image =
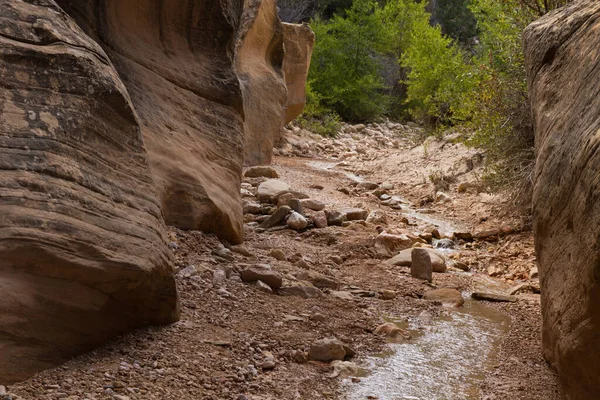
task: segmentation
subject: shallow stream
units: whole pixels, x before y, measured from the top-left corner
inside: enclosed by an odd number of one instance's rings
[[[510,318],[492,308],[468,299],[463,307],[456,309],[447,309],[441,317],[432,320],[416,321],[417,326],[409,326],[413,338],[403,343],[395,344],[391,342],[387,353],[363,359],[363,364],[369,372],[357,383],[346,382],[349,400],[363,400],[373,396],[380,400],[456,400],[479,399],[479,386],[487,374],[493,371],[502,336],[506,334],[510,327]],[[422,325],[422,329],[415,329],[418,325]],[[399,323],[401,327],[406,328],[405,324]]]
[[[411,332],[412,339],[401,343],[389,343],[386,353],[368,357],[362,360],[363,368],[359,382],[355,383],[349,378],[345,380],[348,400],[362,400],[372,398],[382,400],[475,400],[480,398],[480,386],[487,374],[492,372],[496,363],[502,337],[509,332],[511,321],[509,317],[482,303],[470,300],[470,293],[465,293],[466,302],[462,308],[446,308],[440,317],[434,318],[423,315],[410,323],[390,318],[386,319]],[[456,225],[412,208],[409,201],[394,195],[402,202],[402,213],[408,216],[437,227],[441,233],[451,233],[459,230]],[[337,162],[312,161],[307,164],[313,168],[343,174],[354,181],[362,182],[363,178],[345,170],[335,169]],[[472,275],[475,289],[501,293],[505,291],[498,283],[484,276]]]

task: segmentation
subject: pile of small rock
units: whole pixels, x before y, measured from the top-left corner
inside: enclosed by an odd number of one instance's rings
[[[289,228],[298,231],[302,231],[313,228],[324,228],[328,226],[341,226],[350,221],[366,221],[369,215],[367,210],[356,208],[349,208],[341,210],[326,209],[326,204],[318,200],[310,198],[307,194],[294,190],[286,183],[277,179],[277,173],[272,167],[260,166],[248,169],[245,174],[245,179],[242,185],[241,193],[243,198],[244,221],[248,227],[253,227],[259,232],[266,230],[276,230]]]

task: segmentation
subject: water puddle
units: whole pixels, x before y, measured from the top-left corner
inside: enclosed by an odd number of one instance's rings
[[[510,328],[510,318],[492,308],[480,303],[467,300],[464,306],[458,309],[449,309],[439,318],[426,322],[422,330],[412,330],[413,338],[409,341],[397,344],[390,343],[388,352],[367,358],[364,366],[371,373],[356,384],[346,380],[348,388],[347,400],[363,400],[373,396],[380,400],[460,400],[479,399],[479,385],[496,364],[500,341]]]

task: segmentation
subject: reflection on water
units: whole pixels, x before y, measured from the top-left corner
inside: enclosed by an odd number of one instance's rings
[[[380,400],[456,400],[479,399],[479,384],[494,366],[502,335],[508,332],[510,325],[510,318],[492,308],[480,303],[468,300],[463,308],[448,310],[441,318],[428,322],[425,331],[416,331],[411,340],[400,344],[390,344],[390,353],[369,357],[366,361],[366,367],[371,371],[370,375],[364,378],[358,383],[346,382],[348,389],[347,400],[363,400],[370,396],[375,396]]]

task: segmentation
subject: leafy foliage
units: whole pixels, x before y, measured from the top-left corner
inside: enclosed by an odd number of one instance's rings
[[[333,111],[329,109],[322,104],[322,97],[317,93],[312,90],[310,82],[307,85],[307,99],[305,108],[302,115],[295,122],[302,128],[321,135],[326,136],[334,137],[341,127],[341,118]]]
[[[309,76],[313,90],[320,95],[322,104],[334,110],[344,119],[356,121],[373,119],[386,111],[389,99],[384,92],[384,83],[380,73],[382,68],[377,55],[390,52],[392,39],[379,14],[380,10],[376,2],[369,0],[355,0],[351,9],[347,10],[345,18],[338,15],[328,21],[317,19],[311,25],[316,36],[317,43],[313,55]]]

